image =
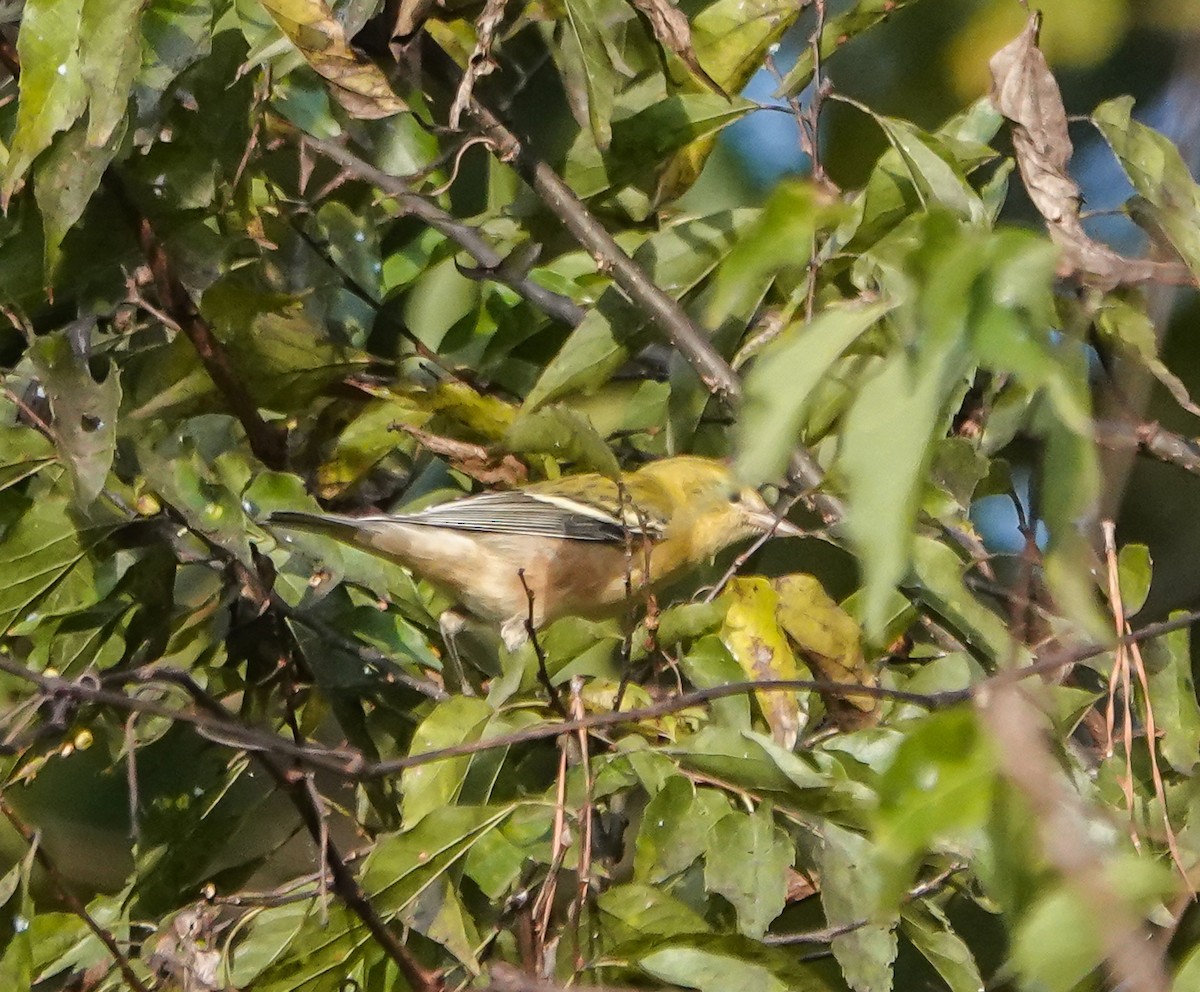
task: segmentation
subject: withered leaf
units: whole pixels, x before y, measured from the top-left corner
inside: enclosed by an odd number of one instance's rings
[[[395,423],[392,428],[408,433],[424,448],[451,461],[456,468],[487,486],[515,486],[527,481],[528,472],[524,464],[510,453],[497,453],[482,445],[461,441],[427,432],[411,424]]]
[[[1040,13],[1033,12],[1020,35],[994,55],[989,64],[992,76],[991,100],[999,112],[1010,121],[1016,160],[1025,186],[1034,205],[1047,222],[1049,235],[1062,251],[1060,275],[1079,275],[1107,290],[1124,283],[1152,280],[1179,282],[1184,268],[1174,264],[1127,258],[1088,236],[1080,219],[1081,190],[1066,170],[1073,151],[1068,132],[1067,116],[1059,87],[1038,44]]]
[[[354,51],[347,42],[342,26],[322,0],[261,0],[264,8],[313,69],[330,84],[330,91],[341,106],[352,116],[362,119],[379,119],[395,115],[407,109],[406,105],[396,96],[380,68]]]
[[[697,77],[716,93],[728,99],[727,93],[708,73],[700,64],[693,45],[690,24],[685,14],[668,0],[631,0],[633,6],[647,18],[656,38],[662,46],[677,55]]]

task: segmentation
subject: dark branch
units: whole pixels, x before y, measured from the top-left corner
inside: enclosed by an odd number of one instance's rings
[[[396,200],[405,212],[422,220],[457,244],[472,257],[493,281],[509,287],[554,319],[573,327],[582,321],[585,312],[569,298],[543,287],[523,272],[508,270],[505,260],[476,229],[461,222],[410,188],[404,179],[390,175],[371,165],[339,144],[307,135],[297,134],[299,142],[340,166],[355,178],[369,183]]]

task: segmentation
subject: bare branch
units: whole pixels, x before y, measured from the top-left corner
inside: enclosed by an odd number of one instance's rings
[[[585,312],[569,298],[549,290],[532,280],[526,273],[509,271],[505,266],[505,260],[475,228],[461,222],[410,188],[404,179],[390,175],[371,165],[338,143],[296,133],[301,146],[314,150],[340,166],[355,178],[369,183],[396,200],[406,212],[422,220],[457,244],[475,259],[493,281],[507,286],[554,319],[573,327],[582,321]]]

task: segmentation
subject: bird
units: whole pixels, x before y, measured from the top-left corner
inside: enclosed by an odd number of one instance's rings
[[[756,535],[802,536],[804,531],[774,513],[757,490],[739,484],[730,468],[719,459],[682,455],[651,461],[617,481],[597,473],[570,475],[509,490],[468,495],[412,513],[353,515],[282,510],[269,514],[268,523],[332,537],[400,565],[439,588],[471,616],[497,628],[508,650],[518,650],[534,631],[563,616],[599,617],[612,612],[639,590],[657,587],[729,546]],[[443,618],[442,632],[452,634],[463,619]]]

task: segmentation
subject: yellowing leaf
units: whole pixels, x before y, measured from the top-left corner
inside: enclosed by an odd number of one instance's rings
[[[778,595],[767,578],[734,578],[724,596],[728,606],[721,634],[722,641],[750,679],[760,681],[794,679],[798,677],[797,659],[777,621]],[[789,749],[795,747],[803,715],[798,697],[795,692],[765,692],[755,694],[777,744]]]
[[[395,115],[407,109],[406,105],[396,96],[379,67],[360,56],[349,47],[341,25],[322,0],[261,0],[264,8],[313,69],[330,84],[331,93],[347,112],[360,119],[379,119]]]
[[[861,648],[861,631],[858,625],[827,593],[819,581],[811,575],[793,574],[773,580],[773,587],[778,597],[776,616],[779,624],[806,659],[813,672],[823,680],[874,688],[877,684],[875,673],[866,665]],[[828,712],[843,730],[873,724],[878,721],[878,700],[871,697],[822,693]]]

